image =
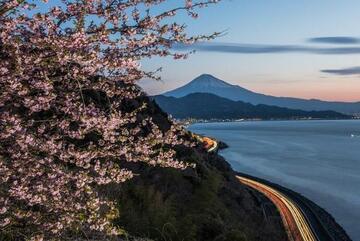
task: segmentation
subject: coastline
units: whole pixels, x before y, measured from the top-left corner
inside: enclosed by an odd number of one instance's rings
[[[283,121],[285,122],[288,121],[334,121],[338,120],[339,121],[360,121],[360,117],[353,117],[355,118],[339,119],[322,119],[318,118],[304,119],[254,119],[234,120],[216,120],[218,119],[212,120],[203,120],[191,121],[191,122],[183,120],[178,120],[178,122],[182,123],[186,126],[189,126],[194,124],[209,123],[229,123],[234,122],[232,123],[251,122],[270,122],[274,121],[278,122]]]
[[[315,233],[319,241],[352,241],[352,240],[341,225],[337,223],[334,217],[323,208],[301,194],[290,189],[280,185],[267,180],[233,170],[236,176],[243,177],[247,178],[266,185],[282,193],[294,202],[295,202],[302,212]],[[219,151],[228,147],[227,144],[214,138],[210,137],[217,145],[217,149],[212,152],[218,153]],[[248,188],[252,189],[251,187]]]
[[[301,194],[278,184],[256,177],[240,172],[236,172],[237,175],[241,177],[245,177],[267,185],[279,191],[284,194],[292,200],[299,206],[306,217],[311,226],[317,234],[319,241],[352,241],[344,229],[338,224],[333,216],[324,209],[309,199],[305,197]]]

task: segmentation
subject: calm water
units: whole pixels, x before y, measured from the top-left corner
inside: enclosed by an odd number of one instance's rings
[[[195,124],[189,127],[190,131],[211,136],[223,141],[230,147],[220,152],[232,166],[236,170],[269,180],[299,192],[324,208],[335,217],[338,223],[340,223],[354,241],[360,241],[360,121],[271,121],[249,122]]]

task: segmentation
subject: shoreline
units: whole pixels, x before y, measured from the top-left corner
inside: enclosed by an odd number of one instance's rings
[[[270,181],[260,178],[244,173],[236,171],[231,168],[236,176],[243,177],[247,178],[266,185],[282,193],[298,205],[298,206],[302,211],[307,220],[307,221],[314,230],[319,241],[352,241],[352,240],[341,225],[337,223],[335,218],[323,208],[318,205],[317,204],[301,194],[290,189]],[[211,152],[218,154],[220,150],[228,148],[227,144],[214,138],[210,137],[216,144],[217,149]],[[259,192],[260,191],[253,188],[253,189]],[[226,159],[224,158],[227,163]]]
[[[205,124],[210,123],[208,124],[215,123],[229,123],[234,122],[232,123],[251,122],[282,122],[282,121],[286,122],[287,121],[291,122],[302,121],[360,121],[360,116],[359,118],[339,119],[314,119],[316,118],[308,119],[260,119],[255,119],[235,120],[211,120],[201,121],[187,122],[181,121],[179,122],[184,123],[185,126],[189,126],[195,124]]]
[[[337,223],[334,217],[323,208],[301,194],[290,189],[280,185],[267,180],[249,175],[245,173],[234,171],[238,176],[247,178],[259,182],[271,187],[279,191],[284,194],[296,203],[300,207],[304,214],[307,218],[309,223],[315,230],[320,241],[353,241],[352,240],[341,225]]]

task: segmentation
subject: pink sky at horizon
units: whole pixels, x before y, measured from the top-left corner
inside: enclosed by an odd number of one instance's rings
[[[352,91],[352,93],[347,92],[342,95],[339,95],[339,93],[334,93],[334,91],[330,90],[323,92],[319,93],[314,90],[307,90],[306,93],[299,93],[299,91],[295,90],[288,90],[286,95],[282,91],[276,90],[261,90],[261,88],[260,88],[256,90],[252,89],[253,91],[265,94],[270,95],[281,97],[291,97],[305,99],[317,99],[327,101],[351,102],[360,102],[360,97],[359,90]]]
[[[287,86],[282,83],[281,88],[277,88],[277,86],[273,84],[273,86],[268,86],[252,84],[243,84],[242,87],[252,90],[252,91],[270,95],[286,97],[291,97],[307,99],[316,99],[328,101],[353,102],[360,102],[360,79],[357,85],[343,84],[334,84],[324,83],[320,85],[310,84],[304,85],[301,89],[296,86]]]

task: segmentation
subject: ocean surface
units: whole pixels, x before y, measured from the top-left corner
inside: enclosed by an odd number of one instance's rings
[[[219,153],[232,165],[234,170],[242,172],[272,181],[302,194],[328,211],[345,230],[354,241],[360,241],[360,121],[356,120],[332,121],[312,121],[264,121],[242,122],[210,123],[200,123],[191,125],[188,129],[199,134],[210,136],[227,143],[229,147]]]

